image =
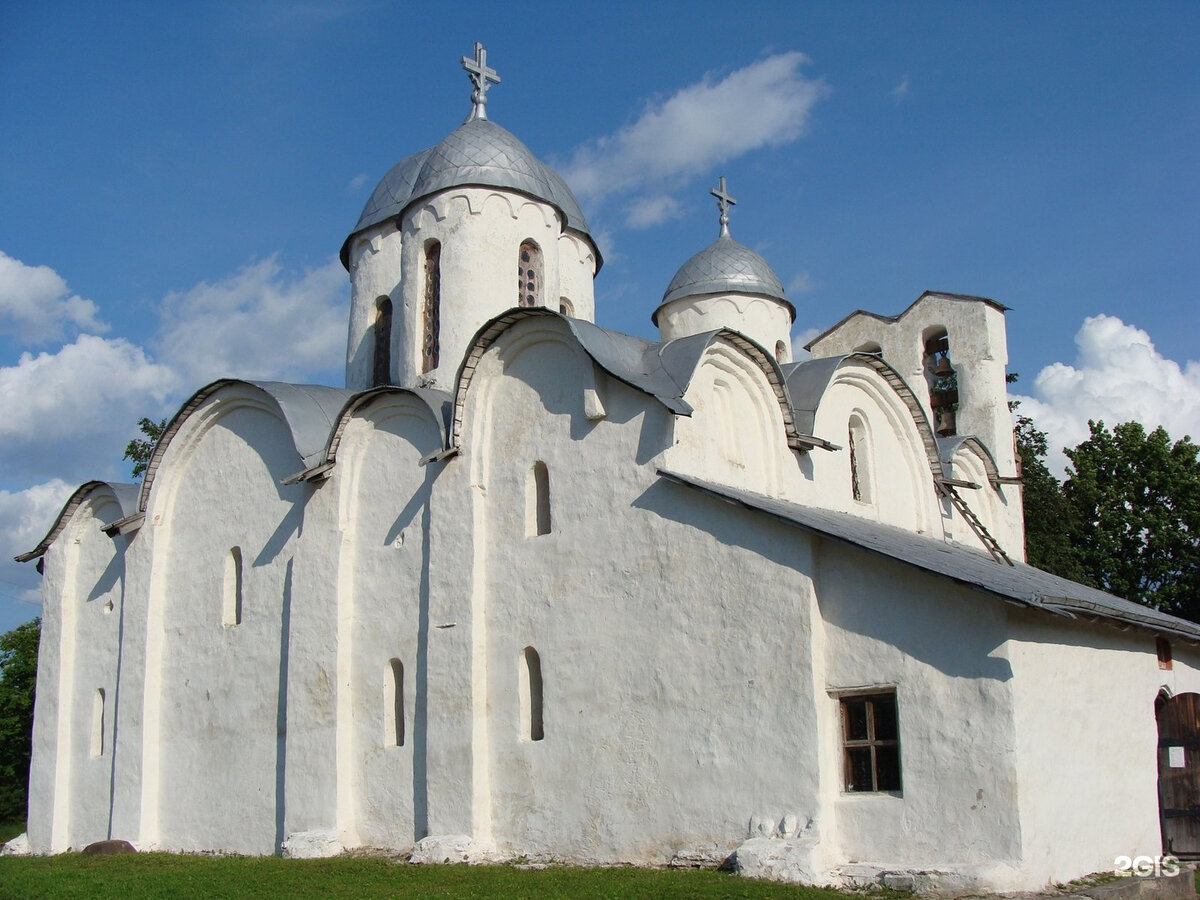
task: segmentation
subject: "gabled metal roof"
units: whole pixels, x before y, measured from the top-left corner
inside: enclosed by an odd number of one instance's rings
[[[587,321],[566,317],[548,309],[536,308],[513,308],[488,322],[477,332],[457,373],[450,447],[457,447],[460,439],[465,398],[479,361],[494,341],[517,322],[530,318],[550,317],[564,322],[585,352],[603,369],[617,379],[652,396],[677,415],[691,415],[693,408],[683,399],[706,348],[719,339],[736,345],[762,369],[780,406],[787,442],[792,448],[802,450],[826,444],[796,430],[792,408],[782,373],[774,359],[753,341],[730,329],[721,329],[689,336],[664,343],[654,342],[606,329]]]
[[[878,355],[871,353],[856,352],[848,354],[788,364],[782,367],[795,411],[797,428],[802,432],[811,434],[815,425],[815,416],[822,398],[838,369],[850,363],[858,363],[872,368],[892,387],[909,411],[920,435],[927,462],[935,482],[942,480],[945,476],[936,436],[922,405],[912,390],[895,369]]]
[[[16,562],[26,562],[43,556],[50,546],[57,538],[79,507],[96,491],[107,488],[114,494],[123,518],[135,513],[137,509],[138,486],[134,484],[114,483],[93,480],[85,483],[75,490],[65,503],[48,532],[34,549],[14,557]]]
[[[259,382],[234,379],[220,379],[198,390],[171,419],[155,447],[141,486],[138,510],[144,513],[163,455],[187,419],[213,395],[223,388],[234,385],[245,385],[256,389],[267,395],[277,406],[291,433],[294,445],[306,468],[311,467],[321,459],[338,414],[353,395],[353,391],[317,385],[300,385],[278,382]]]
[[[669,480],[772,517],[784,523],[876,554],[1023,606],[1073,618],[1090,617],[1141,627],[1153,632],[1178,636],[1193,641],[1200,641],[1200,624],[1190,622],[1051,574],[1023,563],[1001,564],[988,555],[966,546],[916,534],[902,529],[839,512],[812,508],[661,469],[658,474]]]
[[[724,293],[736,293],[766,296],[782,302],[788,309],[794,322],[796,310],[788,300],[781,281],[762,256],[723,233],[716,241],[687,260],[675,274],[664,294],[662,302],[652,315],[652,321],[657,325],[658,312],[667,304],[683,297]]]
[[[597,272],[602,264],[601,256],[576,199],[564,179],[535,157],[523,143],[507,130],[487,119],[471,118],[436,145],[407,158],[396,165],[383,177],[367,202],[357,223],[343,245],[340,256],[344,265],[348,265],[349,245],[354,236],[370,227],[402,215],[404,211],[419,201],[449,188],[467,186],[495,187],[513,191],[549,203],[560,212],[566,229],[585,237],[596,251]]]

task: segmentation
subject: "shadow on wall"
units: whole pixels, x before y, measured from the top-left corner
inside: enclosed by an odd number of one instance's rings
[[[742,547],[779,565],[795,569],[805,575],[811,576],[807,542],[802,533],[775,525],[772,520],[674,482],[659,480],[639,496],[631,505],[690,528],[705,532],[724,545]]]
[[[951,677],[1008,681],[1013,677],[1010,661],[1000,654],[1010,634],[1006,606],[997,598],[842,542],[818,538],[814,544],[820,583],[816,594],[823,619],[828,625],[885,644],[906,657]]]
[[[840,542],[833,542],[760,514],[729,504],[673,482],[659,481],[638,497],[633,506],[694,529],[703,531],[723,544],[740,547],[813,578],[822,618],[830,625],[891,646],[899,653],[949,676],[1007,681],[1013,677],[1009,660],[996,655],[1008,637],[1006,613],[999,601]],[[815,564],[806,560],[811,545]],[[792,598],[779,596],[781,604]]]

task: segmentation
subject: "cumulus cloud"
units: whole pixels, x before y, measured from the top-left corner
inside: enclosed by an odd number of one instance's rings
[[[793,296],[811,292],[818,286],[811,273],[806,270],[798,273],[790,280],[786,286],[786,291],[789,296]]]
[[[613,133],[579,147],[561,171],[576,193],[595,201],[649,186],[661,195],[682,180],[705,172],[719,164],[761,147],[783,145],[796,140],[806,132],[812,107],[829,91],[821,79],[806,78],[800,70],[809,60],[804,54],[795,51],[773,55],[719,78],[711,72],[698,82],[683,88],[669,98],[649,103],[636,120]],[[629,211],[631,223],[641,214],[644,223],[646,209],[635,204]]]
[[[348,303],[345,271],[336,258],[318,268],[297,275],[283,271],[274,257],[246,266],[224,279],[168,295],[162,302],[162,328],[155,343],[158,358],[195,387],[221,377],[257,379],[308,380],[316,373],[330,374],[344,363],[346,318]]]
[[[91,301],[72,293],[63,278],[51,268],[43,265],[30,266],[0,251],[0,333],[11,335],[25,343],[38,344],[59,338],[69,331],[106,332],[109,326],[98,318],[98,307]]]
[[[16,365],[0,368],[0,469],[6,481],[16,476],[23,480],[65,473],[82,478],[92,475],[81,468],[88,461],[106,471],[114,458],[118,458],[138,417],[161,413],[168,396],[178,391],[179,379],[169,368],[152,362],[142,349],[125,340],[83,335],[53,353],[22,353]]]
[[[58,513],[76,486],[57,478],[19,491],[0,490],[0,552],[6,560],[18,554],[32,549],[49,529]]]
[[[1046,464],[1058,475],[1068,465],[1062,447],[1073,447],[1088,437],[1087,420],[1102,420],[1109,426],[1136,419],[1149,429],[1162,425],[1175,440],[1187,434],[1200,439],[1200,361],[1189,361],[1182,365],[1159,354],[1148,333],[1113,316],[1101,315],[1085,319],[1076,336],[1077,357],[1073,365],[1057,362],[1041,370],[1033,384],[1033,396],[1013,395],[1021,402],[1020,413],[1031,416],[1048,437],[1050,450]]]
[[[822,329],[810,327],[792,335],[791,339],[792,347],[792,359],[797,362],[811,359],[811,353],[803,346],[822,333]]]
[[[4,596],[21,604],[35,606],[40,603],[39,577],[31,564],[21,566],[12,561],[15,555],[32,549],[49,529],[59,511],[75,487],[57,478],[19,491],[0,490],[0,585]],[[11,608],[2,611],[6,618],[0,620],[0,630],[6,630],[38,613],[34,608],[26,611]]]
[[[675,198],[665,195],[655,195],[635,199],[627,209],[627,224],[633,228],[644,228],[659,224],[677,217],[681,210],[681,204]]]

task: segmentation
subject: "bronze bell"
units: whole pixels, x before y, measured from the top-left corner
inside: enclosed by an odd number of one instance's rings
[[[952,376],[955,372],[951,364],[947,355],[943,355],[939,359],[934,371],[935,376],[942,378]]]

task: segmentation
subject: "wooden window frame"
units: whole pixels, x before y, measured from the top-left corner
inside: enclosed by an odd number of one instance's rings
[[[843,791],[847,793],[880,793],[898,795],[902,793],[902,760],[900,751],[898,705],[895,690],[871,691],[839,695],[839,714],[841,722],[843,779]],[[869,786],[854,784],[852,780],[854,768],[851,758],[853,752],[865,750],[869,752],[871,781]],[[879,787],[881,776],[879,753],[881,749],[894,750],[895,768],[894,776],[895,787]],[[851,738],[850,731],[849,705],[864,703],[867,734],[865,738]],[[876,733],[878,720],[876,704],[891,706],[891,717],[895,724],[895,738],[878,738]]]

